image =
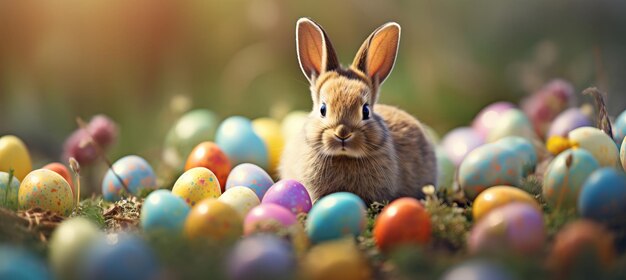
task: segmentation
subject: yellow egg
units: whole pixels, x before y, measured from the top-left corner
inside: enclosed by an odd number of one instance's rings
[[[240,186],[236,186],[228,189],[217,199],[229,205],[234,209],[244,218],[251,209],[260,204],[260,200],[254,191],[247,187]]]
[[[302,278],[314,280],[320,279],[351,279],[355,280],[362,279],[371,279],[373,275],[366,259],[358,248],[353,238],[345,238],[337,240],[322,243],[312,248],[303,259],[301,263],[303,276]]]
[[[22,181],[24,178],[32,169],[31,159],[27,147],[18,137],[11,135],[0,137],[0,171],[9,172],[12,168],[14,171],[14,176]]]
[[[192,239],[203,239],[213,243],[230,242],[236,241],[243,233],[243,222],[239,213],[227,204],[216,199],[209,198],[198,202],[192,209],[187,217],[184,227],[184,233],[187,238]]]
[[[479,194],[474,201],[472,210],[474,219],[476,222],[492,210],[501,206],[514,202],[520,202],[529,204],[540,210],[539,204],[537,202],[530,194],[518,188],[510,186],[496,186],[489,188]]]
[[[74,204],[72,192],[68,182],[63,177],[52,170],[44,169],[39,169],[31,172],[27,175],[21,183],[18,193],[18,204],[20,209],[28,209],[36,207],[52,211],[64,215],[70,214]]]
[[[573,144],[590,152],[602,167],[614,167],[617,165],[619,157],[619,152],[615,143],[608,135],[601,130],[593,127],[580,127],[569,132],[568,137]]]
[[[190,169],[181,175],[175,183],[172,189],[172,194],[176,195],[184,199],[192,207],[198,202],[207,198],[218,198],[221,194],[220,184],[215,174],[205,167],[197,167]]]
[[[268,149],[269,163],[269,168],[271,172],[275,172],[277,169],[284,146],[284,139],[279,122],[273,119],[269,118],[260,118],[254,120],[252,124],[254,131],[263,141]]]
[[[303,111],[293,111],[285,116],[282,121],[281,126],[282,133],[285,139],[289,139],[298,134],[302,133],[302,129],[306,120],[308,113]]]

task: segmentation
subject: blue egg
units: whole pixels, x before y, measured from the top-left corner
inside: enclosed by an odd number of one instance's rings
[[[456,266],[447,271],[442,278],[444,280],[463,280],[470,279],[493,280],[501,280],[516,279],[511,275],[501,266],[491,262],[477,259],[478,260],[471,260]]]
[[[102,183],[102,191],[104,199],[108,201],[115,201],[121,199],[121,192],[124,188],[120,179],[122,180],[132,194],[136,195],[145,189],[157,189],[156,176],[152,168],[147,161],[140,157],[135,155],[129,155],[120,159],[113,164],[113,169],[120,178],[118,178],[110,168],[107,172]]]
[[[528,139],[517,136],[510,136],[501,139],[495,142],[494,144],[507,148],[513,151],[515,155],[516,159],[521,160],[521,164],[523,169],[523,173],[522,176],[525,177],[533,173],[537,164],[538,159],[536,151],[532,143]]]
[[[241,116],[234,116],[226,119],[219,126],[216,133],[216,143],[227,155],[233,165],[244,163],[253,163],[265,169],[269,167],[268,151],[263,141],[254,131],[251,121]]]
[[[338,192],[326,196],[322,198],[314,204],[308,215],[306,226],[308,235],[312,242],[316,243],[341,238],[347,235],[357,236],[365,229],[366,223],[366,207],[364,202],[356,194],[345,192]]]
[[[147,279],[156,279],[160,272],[158,264],[154,254],[143,240],[133,235],[126,233],[113,234],[91,246],[87,249],[84,266],[81,269],[80,274],[82,279],[102,280],[114,279],[118,280]]]
[[[147,231],[161,231],[172,232],[178,234],[182,232],[183,226],[191,207],[181,198],[173,194],[168,190],[156,190],[147,196],[142,206],[140,219],[142,228]]]
[[[272,179],[261,167],[248,163],[244,163],[238,165],[232,169],[227,179],[225,190],[239,186],[247,187],[253,190],[261,202],[267,190],[275,183]]]
[[[600,167],[598,162],[591,153],[584,149],[577,148],[575,149],[569,149],[559,154],[550,164],[544,175],[543,186],[543,197],[550,206],[556,209],[563,209],[574,208],[577,204],[580,191],[585,181],[592,173]]]
[[[615,141],[618,146],[618,149],[622,144],[623,140],[626,136],[626,110],[625,110],[616,118],[612,128],[613,136]]]
[[[25,250],[21,248],[10,245],[0,245],[0,279],[42,280],[51,279],[50,274],[44,262]]]
[[[592,173],[583,185],[578,201],[578,209],[581,216],[598,221],[611,223],[617,221],[623,223],[623,219],[626,215],[626,174],[616,169],[607,167],[599,169]]]
[[[296,259],[290,244],[286,241],[274,235],[262,234],[256,235],[240,240],[231,253],[229,259],[228,271],[229,279],[240,280],[269,279],[295,279],[296,266]]]

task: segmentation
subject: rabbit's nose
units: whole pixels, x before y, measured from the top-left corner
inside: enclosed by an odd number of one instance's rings
[[[335,128],[335,136],[339,139],[343,141],[348,140],[352,135],[351,131],[350,130],[347,126],[343,125],[340,125]]]

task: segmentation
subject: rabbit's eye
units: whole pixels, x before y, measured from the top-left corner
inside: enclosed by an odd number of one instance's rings
[[[370,116],[369,104],[368,106],[368,104],[364,104],[363,107],[362,111],[363,119],[364,120],[368,120]]]
[[[324,103],[323,102],[320,108],[320,112],[322,117],[325,117],[326,115],[326,104]]]

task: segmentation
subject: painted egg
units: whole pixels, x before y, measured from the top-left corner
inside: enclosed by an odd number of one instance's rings
[[[461,128],[456,128],[446,134],[443,139],[441,145],[448,156],[457,167],[460,164],[466,156],[470,152],[484,143],[483,139],[476,131],[469,127],[459,127]]]
[[[338,240],[333,240],[322,243],[310,249],[301,262],[301,267],[304,275],[309,279],[313,280],[336,279],[340,279],[363,280],[372,279],[374,275],[367,260],[355,243],[354,238],[343,238]]]
[[[206,141],[210,141],[214,139],[216,130],[218,123],[218,117],[211,111],[204,109],[197,109],[188,112],[178,119],[174,125],[169,131],[166,137],[165,149],[167,153],[171,155],[172,159],[171,166],[178,166],[192,150],[196,146],[200,143]]]
[[[624,139],[621,146],[620,154],[621,164],[625,172],[626,172],[626,138],[624,138]]]
[[[388,252],[395,248],[407,245],[420,245],[428,243],[431,237],[431,221],[430,216],[420,202],[413,198],[406,197],[395,200],[385,207],[381,213],[377,216],[374,227],[373,234],[376,245],[383,251]]]
[[[525,114],[521,110],[517,109],[510,109],[502,114],[498,120],[495,125],[489,133],[487,137],[487,142],[494,142],[505,137],[512,136],[518,136],[524,138],[530,139],[534,139],[537,137],[533,129],[532,125]]]
[[[239,213],[227,204],[216,199],[209,198],[199,202],[192,208],[186,220],[184,227],[184,233],[187,238],[192,239],[203,239],[212,243],[218,244],[224,242],[230,243],[238,239],[243,234],[243,222]]]
[[[537,164],[538,159],[536,151],[532,143],[528,140],[524,138],[516,136],[510,136],[501,139],[493,143],[509,149],[513,151],[515,155],[515,159],[520,160],[520,164],[523,168],[523,172],[522,176],[525,177],[533,173]]]
[[[58,279],[78,279],[77,268],[85,258],[88,247],[104,238],[104,235],[95,224],[86,218],[82,217],[76,217],[64,221],[58,225],[52,234],[49,243],[49,258],[51,267]]]
[[[501,252],[505,250],[525,255],[533,254],[542,250],[546,241],[546,232],[544,227],[543,216],[541,212],[534,206],[527,203],[522,203],[514,202],[492,210],[472,227],[468,240],[468,245],[469,251],[473,253],[484,252]]]
[[[20,183],[18,179],[12,176],[8,173],[0,171],[0,207],[1,207],[13,210],[18,210],[18,195]]]
[[[574,130],[569,133],[569,140],[575,144],[576,146],[584,149],[590,152],[602,167],[612,167],[616,166],[618,162],[619,152],[615,143],[608,135],[601,130],[593,127],[582,127]]]
[[[252,125],[255,133],[263,140],[267,149],[269,158],[269,170],[276,173],[284,147],[284,138],[281,131],[280,123],[273,119],[269,118],[260,118],[252,121]]]
[[[539,136],[543,137],[555,117],[564,110],[571,106],[575,100],[574,87],[568,82],[560,79],[556,79],[551,81],[534,93],[528,98],[522,101],[521,107],[532,122],[536,132]]]
[[[208,142],[203,142],[197,145],[188,156],[185,166],[185,172],[196,167],[204,167],[212,171],[217,178],[221,187],[221,192],[225,191],[225,187],[228,175],[231,170],[231,165],[229,160],[225,153],[215,143],[206,141]]]
[[[537,201],[528,193],[518,188],[509,186],[494,186],[484,191],[477,196],[473,203],[472,212],[474,220],[478,221],[494,209],[510,203],[517,202],[526,203],[535,207],[541,209]]]
[[[308,213],[312,205],[311,199],[307,190],[302,184],[295,180],[289,179],[283,179],[270,187],[263,198],[262,203],[271,203],[279,205],[291,211],[295,215],[302,213]]]
[[[259,205],[260,201],[256,193],[249,188],[241,186],[229,188],[217,199],[229,205],[234,209],[240,214],[242,218],[246,218],[245,217],[251,209]]]
[[[109,169],[106,174],[102,183],[103,198],[108,201],[118,201],[121,197],[122,190],[126,191],[124,185],[127,187],[131,194],[136,195],[140,194],[143,190],[157,189],[156,180],[156,176],[152,168],[147,161],[140,157],[135,155],[129,155],[117,160],[113,165],[113,170]]]
[[[221,194],[221,188],[218,179],[212,171],[203,167],[197,167],[189,170],[182,174],[175,183],[172,189],[172,194],[183,198],[189,205],[193,206],[198,202],[207,198],[218,198]]]
[[[496,102],[484,108],[477,114],[472,123],[472,128],[485,140],[491,129],[493,129],[503,113],[511,109],[515,108],[515,105],[509,102]]]
[[[601,167],[592,155],[587,151],[583,149],[569,149],[559,154],[550,164],[544,175],[543,186],[543,196],[547,203],[555,209],[565,209],[577,207],[578,197],[585,180],[596,170]]]
[[[267,191],[274,183],[271,177],[261,168],[253,164],[248,163],[244,163],[235,167],[231,172],[228,177],[226,185],[226,190],[238,186],[243,186],[247,187],[251,189],[257,194],[258,198],[262,201],[263,197]]]
[[[602,222],[613,223],[613,222],[622,223],[623,218],[626,214],[626,174],[615,169],[606,167],[608,168],[601,168],[593,172],[587,179],[583,185],[578,202],[578,209],[581,216]]]
[[[516,279],[500,265],[486,260],[476,259],[478,260],[473,260],[467,261],[450,269],[444,273],[442,280],[465,280],[469,279],[478,280],[511,280]]]
[[[612,127],[613,136],[614,140],[618,145],[622,144],[623,140],[626,136],[626,110],[625,110],[616,118],[614,123]]]
[[[364,202],[356,194],[345,192],[337,192],[326,196],[318,200],[313,206],[308,216],[306,226],[307,232],[311,241],[315,243],[341,238],[347,235],[352,236],[356,236],[364,230],[366,225],[366,207]]]
[[[553,136],[557,136],[566,137],[570,131],[580,127],[592,126],[591,120],[584,114],[580,108],[569,108],[560,114],[554,121],[551,125],[548,131],[546,139],[547,139]]]
[[[228,273],[229,279],[239,279],[243,280],[262,279],[295,279],[297,265],[295,256],[289,243],[282,239],[273,235],[261,234],[240,240],[235,246],[229,257],[228,266]]]
[[[262,139],[255,133],[250,120],[240,116],[234,116],[228,118],[222,122],[218,128],[216,135],[216,142],[223,150],[234,165],[245,163],[252,163],[264,168],[268,168],[269,164],[268,151]]]
[[[454,182],[456,167],[445,151],[438,145],[435,150],[436,154],[437,162],[437,170],[438,174],[437,185],[437,189],[446,189],[450,193],[454,193]]]
[[[66,166],[60,163],[56,162],[48,164],[41,168],[44,169],[48,169],[53,171],[59,174],[60,175],[67,181],[71,188],[73,196],[75,192],[72,178],[70,173]]]
[[[20,209],[28,209],[36,207],[56,212],[63,215],[67,215],[71,213],[74,205],[74,201],[71,189],[69,185],[62,176],[53,171],[46,169],[39,169],[31,172],[24,178],[20,185],[18,193],[18,204]]]
[[[7,244],[0,244],[0,279],[40,280],[45,280],[52,279],[45,263],[29,252],[20,247]]]
[[[18,180],[22,181],[25,177],[32,169],[32,165],[30,155],[26,146],[19,137],[11,135],[8,135],[0,137],[0,171],[9,173],[11,169],[14,170],[14,175]]]
[[[282,134],[286,139],[290,139],[297,135],[302,133],[302,130],[307,118],[308,118],[309,113],[304,111],[293,111],[286,115],[283,119],[281,123],[281,130]]]
[[[297,223],[297,217],[287,209],[281,206],[274,204],[261,204],[250,211],[247,215],[244,221],[244,234],[249,235],[256,232],[276,232],[282,229],[287,228]]]
[[[174,195],[168,190],[156,190],[146,197],[146,198],[142,205],[140,219],[141,227],[147,231],[161,231],[178,234],[182,233],[183,226],[190,209],[189,205],[180,197]]]

